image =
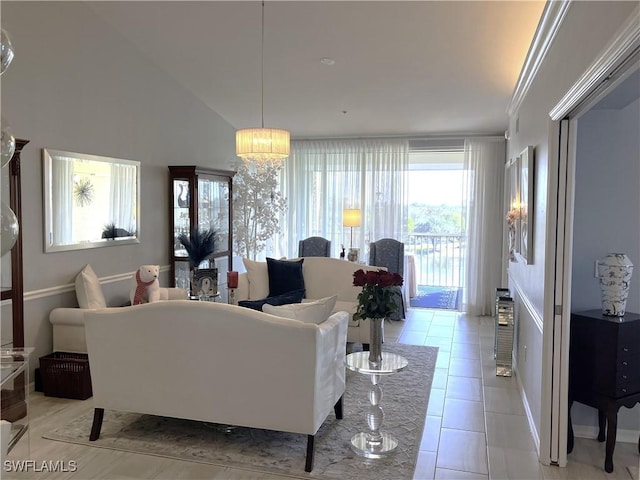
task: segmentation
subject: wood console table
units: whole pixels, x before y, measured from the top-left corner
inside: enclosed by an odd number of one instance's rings
[[[613,453],[615,446],[617,426],[617,412],[621,406],[631,408],[640,401],[640,314],[626,312],[624,317],[605,317],[599,309],[571,314],[569,377],[569,423],[567,453],[573,450],[574,438],[570,414],[571,404],[575,401],[598,409],[599,430],[598,439],[601,443],[606,438],[605,472],[613,472]],[[640,438],[638,449],[640,453]],[[605,424],[607,428],[605,437]]]

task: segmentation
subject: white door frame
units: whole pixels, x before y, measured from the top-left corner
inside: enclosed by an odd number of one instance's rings
[[[547,232],[546,243],[550,250],[555,246],[556,254],[547,256],[545,268],[545,297],[554,301],[545,303],[544,317],[554,319],[543,330],[542,400],[541,411],[540,458],[542,463],[566,466],[567,459],[568,401],[568,363],[571,302],[570,296],[571,282],[577,126],[578,118],[625,78],[629,73],[637,68],[640,55],[640,7],[637,7],[596,59],[551,111],[549,151],[550,165],[558,167],[549,169]]]

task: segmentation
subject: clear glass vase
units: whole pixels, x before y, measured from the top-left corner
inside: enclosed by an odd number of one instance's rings
[[[382,345],[383,335],[382,326],[383,318],[369,318],[370,328],[369,351],[369,363],[373,366],[380,366],[382,361]]]

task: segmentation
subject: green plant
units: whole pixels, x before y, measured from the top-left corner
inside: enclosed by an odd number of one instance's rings
[[[196,268],[205,260],[211,257],[215,251],[215,240],[216,232],[212,229],[201,230],[197,227],[193,229],[190,235],[182,234],[179,235],[178,239],[186,250],[191,268]]]
[[[360,269],[353,273],[354,278],[353,285],[362,287],[362,291],[358,294],[358,307],[354,317],[359,319],[370,318],[388,318],[400,308],[393,298],[395,287],[403,286],[403,277],[397,273],[391,273],[385,270],[367,271]]]

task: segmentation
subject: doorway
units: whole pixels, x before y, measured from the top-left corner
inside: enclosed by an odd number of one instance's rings
[[[465,252],[462,230],[463,224],[463,192],[464,178],[463,171],[464,153],[461,147],[453,146],[445,149],[410,151],[409,156],[408,196],[408,214],[407,237],[405,244],[405,253],[415,266],[415,286],[410,293],[410,306],[416,308],[427,308],[451,310],[460,310],[464,278]]]

